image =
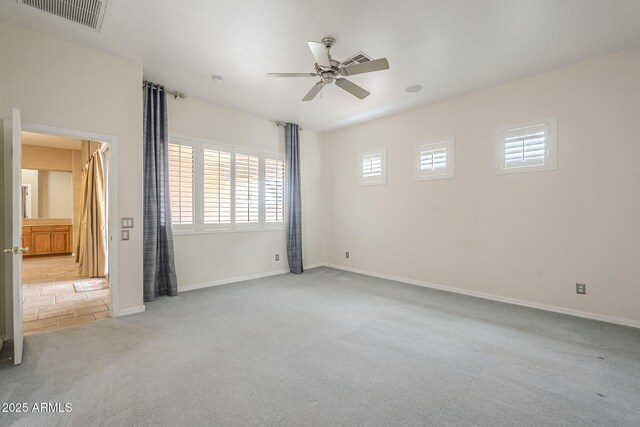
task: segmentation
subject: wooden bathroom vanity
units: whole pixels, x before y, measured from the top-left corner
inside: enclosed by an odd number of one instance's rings
[[[72,234],[72,226],[71,219],[24,219],[22,230],[22,246],[30,248],[28,252],[23,255],[27,256],[72,254],[72,248],[71,242]]]

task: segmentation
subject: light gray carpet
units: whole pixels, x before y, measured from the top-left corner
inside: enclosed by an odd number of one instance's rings
[[[71,402],[74,411],[67,414],[0,414],[0,424],[85,426],[92,425],[453,425],[457,426],[574,425],[640,425],[640,330],[503,304],[320,267],[297,276],[289,274],[184,293],[175,298],[164,298],[148,305],[146,313],[98,322],[26,338],[23,365],[0,369],[1,402]]]

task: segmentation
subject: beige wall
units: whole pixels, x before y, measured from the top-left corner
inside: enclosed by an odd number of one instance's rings
[[[0,113],[3,118],[10,118],[12,107],[20,108],[23,121],[117,136],[118,150],[118,182],[119,216],[134,218],[136,226],[130,233],[130,240],[119,243],[118,270],[119,294],[118,305],[120,310],[136,310],[142,306],[142,210],[142,182],[141,178],[142,150],[142,97],[141,93],[142,65],[122,58],[100,52],[64,41],[11,24],[0,21]]]
[[[73,179],[71,172],[57,171],[39,171],[38,185],[39,189],[38,206],[41,218],[67,218],[71,220],[74,216],[73,207]]]
[[[66,171],[72,171],[72,154],[73,150],[30,145],[22,145],[22,168],[25,169],[43,170]]]
[[[273,272],[287,270],[285,232],[281,230],[262,230],[256,231],[197,234],[176,234],[174,238],[175,244],[176,264],[179,286],[183,288]],[[271,121],[204,103],[193,99],[169,99],[169,132],[174,135],[280,153],[284,153],[284,132]],[[322,230],[314,225],[321,219],[317,207],[320,203],[320,194],[313,189],[320,184],[321,162],[321,148],[319,135],[305,130],[300,133],[301,143],[301,162],[303,195],[302,199],[303,223],[310,225],[304,229],[303,242],[303,257],[306,266],[325,262],[322,250]],[[280,261],[274,261],[274,254],[280,254]]]
[[[326,176],[329,213],[327,257],[331,264],[413,280],[623,319],[640,320],[640,135],[640,49],[634,49],[514,82],[339,131],[323,135],[325,164],[331,167]],[[495,128],[543,118],[557,115],[558,131],[557,171],[500,175],[494,173]],[[413,178],[412,150],[415,143],[455,135],[455,179],[415,182]],[[388,158],[388,185],[359,187],[357,177],[357,157],[360,152],[386,146]],[[587,283],[586,296],[575,295],[575,282]],[[350,259],[345,259],[344,252],[350,250]]]

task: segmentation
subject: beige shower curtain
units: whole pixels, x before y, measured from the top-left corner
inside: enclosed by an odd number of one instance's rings
[[[79,264],[79,275],[87,277],[103,277],[107,275],[107,256],[105,194],[104,167],[102,153],[98,150],[92,154],[88,163],[82,170],[82,183],[80,205],[79,236],[76,260]]]

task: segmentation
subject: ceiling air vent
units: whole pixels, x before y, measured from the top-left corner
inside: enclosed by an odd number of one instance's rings
[[[104,15],[107,4],[107,0],[17,0],[18,3],[35,8],[73,22],[77,23],[95,30],[100,31]]]
[[[353,64],[368,62],[372,60],[372,58],[362,52],[360,52],[354,55],[353,55],[342,62],[343,66],[347,66]]]

